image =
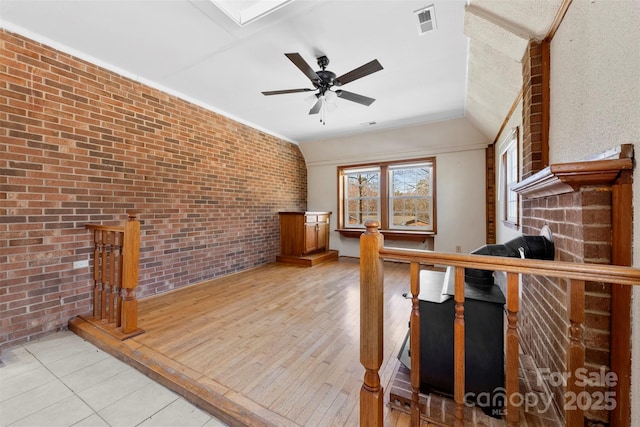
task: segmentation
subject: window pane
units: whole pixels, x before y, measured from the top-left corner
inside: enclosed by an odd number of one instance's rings
[[[389,175],[390,192],[389,197],[391,224],[391,228],[433,230],[432,215],[432,191],[433,187],[432,168],[429,164],[390,168]]]
[[[501,163],[499,191],[498,193],[500,202],[501,219],[507,223],[518,225],[518,214],[519,202],[518,195],[512,190],[512,186],[518,182],[518,134],[516,129],[510,133],[500,158]]]
[[[517,154],[516,150],[517,146],[514,144],[507,150],[507,183],[508,189],[507,194],[507,220],[513,222],[517,222],[518,208],[518,204],[517,193],[511,190],[511,186],[517,183],[517,177],[518,173],[517,168],[518,163],[517,160]]]
[[[379,202],[380,190],[380,174],[379,170],[357,171],[346,173],[344,181],[345,185],[344,193],[345,195],[345,213],[344,224],[348,227],[363,227],[365,222],[369,220],[380,220],[380,206]]]

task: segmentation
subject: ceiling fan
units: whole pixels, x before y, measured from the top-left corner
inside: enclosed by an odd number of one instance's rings
[[[337,98],[341,98],[367,106],[371,105],[375,99],[340,89],[336,90],[331,90],[334,86],[338,87],[383,69],[377,59],[373,60],[338,77],[332,71],[326,70],[329,60],[326,56],[321,56],[317,58],[317,63],[321,70],[315,72],[299,53],[286,53],[285,56],[291,60],[310,80],[315,89],[308,88],[267,91],[261,93],[265,95],[274,95],[313,91],[318,91],[309,98],[313,102],[313,106],[308,114],[316,114],[321,113],[320,121],[324,124],[324,110],[335,106],[334,102]]]

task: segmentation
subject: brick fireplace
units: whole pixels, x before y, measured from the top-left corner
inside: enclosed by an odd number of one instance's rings
[[[632,227],[632,190],[633,148],[631,144],[622,145],[573,163],[549,164],[549,108],[550,40],[531,41],[523,59],[522,126],[522,145],[521,182],[513,189],[521,196],[521,233],[528,235],[540,235],[545,224],[551,231],[555,247],[555,259],[561,261],[623,265],[631,265]],[[602,425],[623,426],[629,424],[630,404],[630,308],[631,288],[588,281],[585,285],[585,319],[584,324],[585,366],[592,372],[615,372],[618,377],[616,385],[612,387],[601,384],[587,385],[586,392],[593,397],[599,392],[615,393],[616,408],[609,410],[591,410],[585,412],[585,425]],[[552,375],[566,373],[570,326],[568,308],[567,280],[524,276],[519,324],[520,341],[523,352],[533,357],[537,366]],[[563,409],[565,386],[554,380],[546,382],[554,396],[556,407]]]
[[[613,264],[622,239],[630,238],[630,234],[621,236],[618,229],[621,225],[619,195],[632,167],[632,148],[625,146],[614,152],[615,159],[603,159],[557,165],[552,165],[518,184],[517,191],[523,196],[522,209],[522,232],[526,235],[540,235],[545,224],[551,230],[556,252],[555,260],[582,263]],[[556,380],[563,374],[567,374],[567,350],[569,346],[568,280],[524,275],[519,327],[523,352],[533,357],[537,366],[550,376],[544,380],[554,395],[554,401],[561,410],[564,400],[565,387]],[[625,372],[617,359],[624,358],[629,361],[629,354],[620,354],[620,349],[612,345],[612,338],[615,334],[630,336],[628,331],[619,331],[620,313],[614,310],[625,310],[625,305],[613,301],[620,298],[619,289],[603,283],[587,282],[585,286],[585,319],[584,326],[585,365],[589,372]],[[593,423],[609,423],[610,410],[591,410],[584,415]],[[605,384],[594,384],[587,387],[588,395],[595,398],[600,393],[610,392],[621,393]],[[570,373],[574,379],[577,373]]]

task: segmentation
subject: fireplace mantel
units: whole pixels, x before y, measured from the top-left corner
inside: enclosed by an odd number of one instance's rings
[[[633,170],[633,148],[630,144],[621,146],[611,151],[604,153],[596,158],[578,162],[554,164],[521,181],[512,187],[513,191],[526,198],[539,198],[563,194],[577,191],[583,186],[613,185],[623,170]]]

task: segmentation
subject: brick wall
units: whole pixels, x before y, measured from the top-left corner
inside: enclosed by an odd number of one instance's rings
[[[491,244],[496,244],[496,196],[497,192],[495,179],[496,175],[496,168],[495,161],[496,157],[495,152],[496,144],[490,144],[486,150],[486,229],[486,243]]]
[[[582,187],[578,192],[523,201],[523,234],[539,235],[544,225],[548,226],[553,234],[556,261],[579,262],[610,264],[611,258],[611,188]],[[567,373],[568,328],[567,294],[568,280],[532,276],[523,276],[522,310],[520,314],[521,342],[526,353],[533,356],[539,368],[548,368],[551,373]],[[609,284],[586,282],[584,337],[586,352],[586,368],[597,371],[601,366],[610,367],[610,291]],[[557,403],[564,402],[564,387],[556,384],[552,389]],[[605,411],[598,412],[592,411],[586,417],[606,422],[608,415]]]
[[[522,234],[539,235],[544,225],[548,225],[553,234],[556,260],[581,263],[611,264],[612,236],[612,187],[593,187],[585,186],[574,192],[522,201]],[[568,334],[569,324],[567,306],[567,280],[528,276],[524,276],[519,328],[521,344],[526,354],[532,355],[538,368],[548,369],[550,373],[565,373],[568,344]],[[547,167],[548,149],[544,112],[548,110],[548,98],[545,94],[548,90],[548,78],[544,74],[548,71],[549,51],[548,41],[540,42],[532,41],[523,59],[523,152],[522,173],[523,179]],[[610,369],[610,332],[611,294],[609,284],[586,282],[584,338],[586,350],[586,368],[597,371],[601,366]],[[586,424],[608,422],[609,414],[605,411],[586,411]],[[563,408],[565,388],[561,385],[551,386],[557,407]],[[606,392],[605,387],[594,391]],[[594,390],[588,389],[592,396]]]
[[[64,327],[70,317],[90,311],[91,278],[88,268],[73,269],[73,261],[88,259],[91,248],[90,233],[83,227],[88,223],[118,224],[126,220],[126,210],[137,209],[142,224],[139,296],[143,297],[274,261],[279,249],[278,211],[306,209],[306,164],[297,146],[55,50],[22,37],[0,31],[0,264],[0,346],[10,347]]]
[[[548,91],[548,76],[549,56],[548,41],[540,41],[531,40],[522,61],[523,79],[523,98],[522,145],[522,179],[526,178],[542,169],[548,165],[548,152],[546,131],[548,124],[548,107],[542,103],[549,100],[545,95]]]

